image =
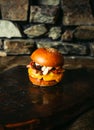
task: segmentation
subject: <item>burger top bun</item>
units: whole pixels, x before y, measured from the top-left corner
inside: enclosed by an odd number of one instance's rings
[[[39,48],[35,50],[30,57],[31,57],[32,60],[37,63],[44,66],[52,66],[50,67],[62,66],[64,63],[64,58],[62,54],[55,49],[53,48]]]

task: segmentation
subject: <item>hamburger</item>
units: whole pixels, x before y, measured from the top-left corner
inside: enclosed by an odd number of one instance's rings
[[[28,70],[28,74],[29,78],[32,83],[32,84],[40,86],[51,86],[55,85],[61,81],[63,77],[64,68],[63,70],[64,59],[63,55],[57,50],[53,48],[39,48],[35,50],[30,56],[31,60],[30,64],[27,65]]]

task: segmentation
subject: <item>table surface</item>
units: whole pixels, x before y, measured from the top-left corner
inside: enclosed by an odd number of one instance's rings
[[[71,70],[65,70],[64,74],[64,78],[61,83],[55,86],[51,87],[44,87],[40,88],[39,86],[35,86],[29,81],[27,72],[27,68],[24,66],[17,66],[1,73],[0,76],[0,124],[18,123],[19,122],[26,121],[34,119],[38,120],[46,126],[54,126],[60,124],[65,124],[70,121],[72,120],[94,106],[94,70],[81,69]]]

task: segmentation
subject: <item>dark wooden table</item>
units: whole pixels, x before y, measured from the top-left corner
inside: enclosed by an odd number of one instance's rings
[[[57,126],[61,125],[61,124],[65,126],[83,113],[90,109],[94,107],[94,70],[84,69],[69,70],[65,70],[65,74],[64,78],[61,83],[53,87],[49,87],[41,88],[37,86],[32,85],[28,78],[27,69],[25,66],[18,66],[1,73],[0,76],[0,124],[6,127],[12,127],[19,126],[21,125],[30,123],[35,124],[33,129],[36,129],[38,126],[38,130],[54,128]]]

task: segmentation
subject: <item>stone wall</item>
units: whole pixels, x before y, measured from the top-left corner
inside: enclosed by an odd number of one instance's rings
[[[94,1],[92,0],[59,0],[6,0],[0,0],[0,65],[1,69],[4,68],[8,67],[11,63],[13,67],[13,63],[18,65],[19,64],[26,64],[29,60],[29,56],[36,48],[43,47],[52,47],[56,48],[64,55],[65,61],[65,68],[79,68],[83,67],[94,68]]]

